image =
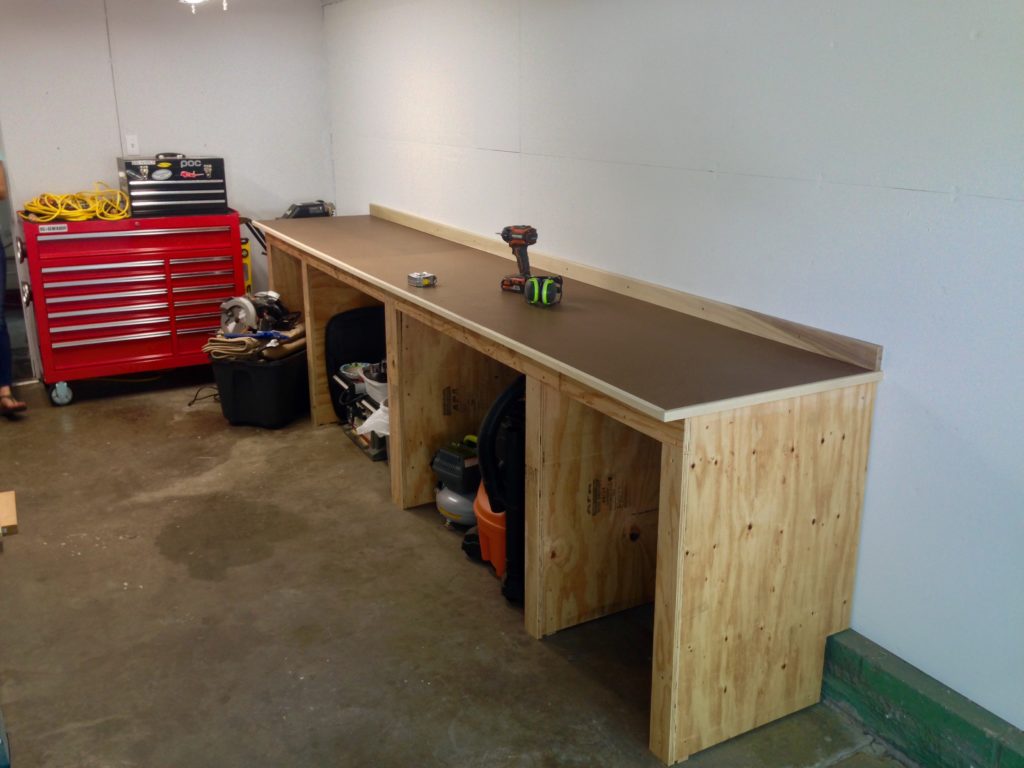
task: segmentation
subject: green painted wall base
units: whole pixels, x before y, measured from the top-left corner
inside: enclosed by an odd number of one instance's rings
[[[849,708],[874,732],[922,766],[929,768],[1024,768],[1024,732],[980,707],[852,630],[829,637],[827,644],[822,696]]]

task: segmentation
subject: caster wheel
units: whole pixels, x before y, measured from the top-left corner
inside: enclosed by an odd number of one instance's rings
[[[73,399],[73,393],[71,388],[66,381],[61,381],[49,387],[49,395],[52,404],[56,406],[64,406],[70,404]]]

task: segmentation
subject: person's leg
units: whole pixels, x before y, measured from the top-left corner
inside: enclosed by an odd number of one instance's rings
[[[6,255],[1,241],[0,243],[0,413],[6,415],[20,411],[25,410],[25,404],[14,398],[11,390],[12,376],[12,361],[10,341],[5,316],[4,305],[6,298]]]
[[[6,321],[5,303],[6,299],[6,255],[2,241],[0,241],[0,394],[10,394],[10,386],[12,382],[12,363],[10,341]]]

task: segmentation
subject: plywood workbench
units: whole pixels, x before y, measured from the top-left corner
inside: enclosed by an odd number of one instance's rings
[[[492,401],[519,372],[527,375],[526,629],[536,639],[598,616],[654,600],[655,605],[650,747],[666,764],[811,704],[819,699],[825,637],[848,626],[874,394],[879,378],[880,347],[538,255],[533,262],[567,276],[564,304],[552,309],[535,308],[498,288],[500,276],[514,270],[503,243],[376,207],[372,216],[260,222],[267,235],[271,283],[287,307],[304,311],[309,335],[312,416],[317,424],[334,421],[323,359],[323,330],[331,315],[377,302],[385,306],[391,423],[390,462],[392,497],[403,509],[434,501],[430,458],[438,446],[476,430]],[[438,274],[437,288],[409,288],[406,275],[420,269]]]

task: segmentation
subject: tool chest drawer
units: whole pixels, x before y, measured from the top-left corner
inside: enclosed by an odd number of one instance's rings
[[[80,222],[22,223],[31,284],[30,300],[36,321],[45,383],[51,383],[206,363],[201,347],[219,329],[219,306],[225,300],[244,293],[238,214],[223,214]]]

